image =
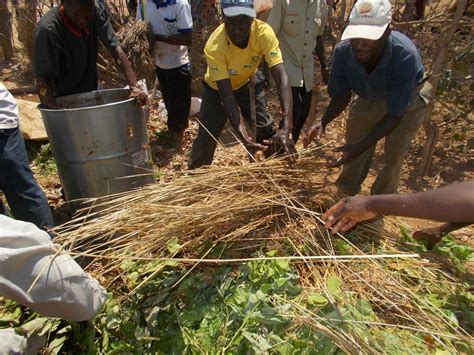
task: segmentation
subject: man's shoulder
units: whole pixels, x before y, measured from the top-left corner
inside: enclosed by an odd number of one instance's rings
[[[395,51],[400,52],[411,53],[415,55],[418,55],[418,50],[414,43],[411,40],[411,39],[404,34],[400,32],[396,31],[392,31],[390,35],[390,36],[392,40],[392,47]]]
[[[254,19],[254,23],[252,25],[252,30],[256,32],[258,38],[262,37],[266,39],[275,37],[276,39],[276,36],[272,27],[267,23],[263,21],[256,19]]]
[[[336,60],[340,60],[345,59],[348,55],[351,49],[350,41],[348,40],[344,40],[340,42],[335,46],[333,57],[334,56],[335,61]]]
[[[227,47],[227,40],[225,34],[224,24],[221,24],[215,29],[209,37],[206,43],[205,48],[205,52],[206,54],[221,50],[225,50],[225,47]]]
[[[50,10],[44,15],[41,17],[38,23],[37,28],[39,30],[44,30],[49,32],[52,31],[58,31],[61,27],[61,16],[59,10],[59,8],[55,7]]]

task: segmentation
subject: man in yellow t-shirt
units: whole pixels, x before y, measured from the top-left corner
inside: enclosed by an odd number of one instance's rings
[[[294,144],[291,135],[293,123],[292,112],[292,96],[288,78],[283,65],[283,61],[277,38],[269,25],[257,19],[253,5],[253,0],[222,0],[221,4],[225,21],[212,33],[207,42],[204,51],[208,65],[204,80],[200,117],[201,125],[192,147],[188,166],[192,169],[211,164],[219,136],[228,118],[240,139],[250,153],[260,149],[264,151],[272,144],[280,145],[291,160],[295,159]],[[263,75],[257,69],[263,57],[267,63],[278,90],[282,114],[283,128],[275,132],[272,120],[266,110]],[[240,113],[250,125],[251,121],[249,87],[249,78],[256,72],[255,94],[256,98],[256,143],[252,139],[240,119]]]

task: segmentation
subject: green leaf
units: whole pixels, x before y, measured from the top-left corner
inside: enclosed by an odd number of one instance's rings
[[[342,283],[340,278],[334,275],[332,275],[328,277],[327,282],[327,287],[330,292],[335,295],[339,294],[340,292],[341,283]]]
[[[276,264],[281,270],[290,271],[289,262],[289,260],[287,259],[283,259],[279,260],[276,260]]]
[[[266,255],[266,256],[271,257],[273,257],[277,255],[277,251],[275,250],[271,250],[267,252]]]
[[[283,277],[281,277],[275,280],[275,281],[278,287],[282,287],[287,281],[287,279]]]
[[[239,287],[235,289],[233,296],[234,302],[235,300],[236,304],[240,305],[246,302],[249,296],[249,291],[247,288],[243,287]]]
[[[321,294],[315,293],[311,293],[313,294],[309,294],[307,298],[307,302],[312,305],[319,307],[321,307],[325,306],[328,302],[327,298]]]
[[[352,252],[352,248],[350,244],[344,240],[338,240],[335,244],[335,246],[339,253],[344,255],[351,254]]]
[[[57,354],[59,353],[67,338],[68,337],[64,336],[59,338],[54,338],[49,344],[48,346],[49,354]]]
[[[272,347],[265,338],[258,334],[250,333],[246,331],[243,331],[243,335],[250,343],[254,351],[257,353],[267,352]]]
[[[33,334],[35,333],[39,333],[41,331],[45,328],[49,327],[51,326],[47,324],[51,322],[51,319],[43,317],[38,317],[40,318],[36,318],[29,322],[24,324],[20,327],[19,326],[18,331],[25,335],[26,332],[27,337],[29,337]]]
[[[178,243],[178,239],[176,238],[174,238],[170,240],[165,244],[167,244],[167,248],[170,253],[173,254],[177,253],[181,248],[182,246]]]

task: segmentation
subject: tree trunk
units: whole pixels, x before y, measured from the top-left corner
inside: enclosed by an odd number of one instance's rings
[[[10,60],[14,56],[13,45],[12,17],[12,13],[9,10],[6,1],[0,0],[0,43],[3,51],[3,55],[5,60]]]
[[[447,31],[445,35],[438,44],[432,64],[431,71],[431,77],[430,81],[433,87],[433,98],[428,105],[423,123],[423,128],[427,137],[422,154],[422,158],[420,164],[419,173],[422,177],[428,173],[439,133],[438,127],[436,123],[431,121],[435,100],[436,91],[445,65],[445,59],[449,46],[458,27],[459,23],[467,4],[468,0],[458,0],[456,12],[455,12],[451,26]]]
[[[19,13],[17,26],[18,36],[19,41],[22,43],[26,51],[28,57],[31,62],[33,58],[34,38],[34,34],[36,26],[37,20],[37,10],[38,0],[29,0],[25,2],[25,7],[19,9]]]

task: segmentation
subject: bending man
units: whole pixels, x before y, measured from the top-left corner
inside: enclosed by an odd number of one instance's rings
[[[370,168],[377,141],[385,138],[384,165],[371,188],[371,194],[387,194],[397,192],[405,155],[423,120],[432,86],[426,81],[424,70],[418,50],[408,37],[399,32],[391,31],[390,26],[392,12],[389,0],[363,0],[356,3],[350,15],[349,24],[342,36],[343,41],[336,46],[333,58],[328,90],[331,100],[320,122],[313,125],[308,132],[306,144],[317,135],[318,140],[328,124],[342,113],[349,103],[353,92],[357,95],[352,105],[346,124],[346,144],[338,148],[343,154],[337,161],[327,164],[332,167],[343,165],[342,172],[337,180],[337,184],[343,194],[352,195],[358,194]]]
[[[269,25],[255,18],[256,14],[254,9],[253,0],[236,1],[232,0],[222,0],[222,6],[224,21],[209,37],[204,50],[208,65],[204,81],[200,114],[201,124],[190,155],[189,168],[192,169],[211,164],[212,162],[218,139],[228,118],[239,138],[250,153],[259,150],[266,150],[268,145],[275,143],[280,146],[294,159],[294,145],[291,135],[293,121],[291,108],[292,102],[288,78],[283,65],[283,61],[276,36]],[[266,109],[264,87],[264,76],[256,69],[264,57],[277,86],[284,124],[275,134],[273,123]],[[249,135],[245,126],[241,122],[240,113],[251,127],[251,104],[249,94],[249,79],[256,72],[255,98],[256,114],[256,141]]]

